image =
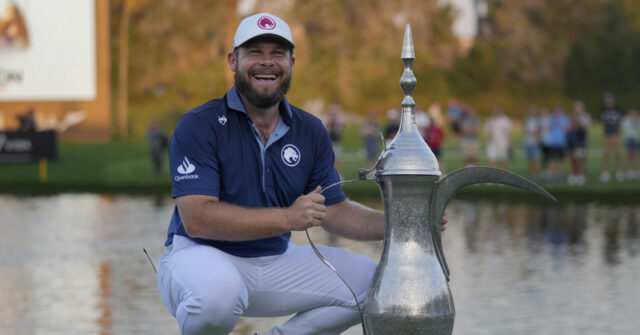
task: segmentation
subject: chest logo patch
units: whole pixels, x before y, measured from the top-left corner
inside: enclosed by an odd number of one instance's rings
[[[294,145],[290,144],[286,144],[282,149],[281,152],[281,156],[284,163],[288,166],[293,167],[297,165],[300,162],[301,156],[299,149]]]
[[[218,115],[218,120],[220,124],[224,126],[227,122],[227,119],[225,115],[220,115],[219,117]]]

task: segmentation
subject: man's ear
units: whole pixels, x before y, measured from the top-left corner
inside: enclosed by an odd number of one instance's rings
[[[295,59],[296,59],[294,55],[292,55],[291,58],[291,65],[292,69],[295,63]]]
[[[237,60],[235,55],[233,51],[229,51],[227,55],[227,59],[229,67],[232,72],[235,72],[235,65]]]

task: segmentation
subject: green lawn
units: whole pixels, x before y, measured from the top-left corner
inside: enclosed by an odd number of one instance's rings
[[[58,160],[48,163],[47,180],[43,182],[39,180],[39,167],[38,163],[14,164],[0,164],[0,192],[30,194],[68,192],[147,193],[161,193],[170,194],[170,180],[167,159],[164,165],[164,173],[160,176],[155,176],[152,172],[151,162],[145,138],[131,138],[107,143],[77,143],[61,142],[58,147]],[[564,183],[547,184],[542,181],[537,181],[551,193],[561,200],[568,199],[635,201],[640,200],[640,181],[611,182],[606,184],[599,182],[598,177],[601,167],[600,134],[599,127],[594,127],[589,136],[589,158],[587,164],[588,180],[585,186],[571,186]],[[344,139],[344,155],[342,163],[342,174],[344,179],[355,179],[358,168],[366,167],[361,143],[356,126],[349,127]],[[479,185],[465,188],[460,192],[459,197],[472,197],[487,196],[509,198],[515,196],[525,196],[523,192],[513,188],[494,185]],[[461,156],[456,139],[452,136],[446,136],[443,154],[447,173],[462,167]],[[345,184],[343,187],[348,196],[356,198],[380,197],[379,189],[373,181]],[[516,133],[514,141],[515,157],[508,165],[509,170],[524,176],[526,169],[522,151],[519,146],[521,137]],[[481,152],[480,164],[485,166],[484,148]]]
[[[636,201],[640,200],[640,180],[618,182],[600,183],[599,176],[602,165],[602,151],[601,147],[602,137],[601,127],[596,125],[589,130],[588,141],[588,158],[586,163],[587,183],[581,186],[569,185],[565,182],[547,183],[543,180],[533,180],[541,185],[560,200],[585,200]],[[352,126],[345,135],[343,145],[346,149],[342,164],[342,174],[345,180],[357,178],[357,169],[365,166],[362,148],[362,143],[357,131],[357,127]],[[514,197],[530,197],[525,192],[511,187],[496,185],[474,185],[461,190],[456,197],[467,197],[476,198],[486,196],[499,197],[507,199]],[[462,157],[459,147],[458,139],[449,133],[445,136],[443,156],[446,173],[463,167]],[[513,172],[526,177],[526,163],[521,146],[521,135],[516,126],[513,141],[515,157],[508,164],[507,169]],[[345,191],[350,196],[358,198],[374,196],[379,197],[380,192],[375,182],[359,182],[342,185]],[[487,164],[484,146],[480,150],[479,165],[487,165]],[[537,196],[531,196],[531,201],[537,201]]]
[[[58,159],[48,163],[47,180],[43,182],[39,180],[39,163],[11,164],[0,164],[0,192],[38,193],[57,192],[142,192],[170,192],[168,165],[168,158],[165,163],[163,176],[155,176],[152,171],[152,165],[145,138],[134,138],[123,140],[119,140],[108,143],[75,143],[63,142],[58,145]]]

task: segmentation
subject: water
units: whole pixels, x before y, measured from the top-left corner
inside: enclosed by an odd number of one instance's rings
[[[443,244],[452,275],[450,283],[456,306],[455,334],[637,334],[640,326],[640,206],[633,204],[571,203],[549,206],[521,203],[454,201],[447,208],[448,228],[443,237]],[[166,229],[173,207],[172,199],[140,196],[110,196],[90,194],[65,194],[56,196],[34,197],[0,196],[0,335],[91,334],[109,335],[132,334],[178,334],[176,323],[163,306],[156,291],[154,271],[142,251],[146,247],[155,263],[160,256]],[[318,228],[310,232],[315,243],[334,245],[355,251],[377,261],[381,252],[381,242],[357,242],[330,236]],[[264,332],[287,318],[242,319],[233,334],[250,334],[254,331]],[[296,243],[306,243],[306,235],[297,233],[292,237]],[[348,329],[345,334],[361,334],[361,326]]]

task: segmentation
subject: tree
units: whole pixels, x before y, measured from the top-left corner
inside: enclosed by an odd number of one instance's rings
[[[129,77],[129,38],[131,13],[140,10],[146,6],[149,0],[122,0],[120,4],[121,10],[119,33],[118,81],[118,134],[123,137],[129,134],[128,115]]]
[[[595,89],[601,92],[615,90],[625,90],[640,85],[640,30],[633,20],[633,17],[627,15],[624,2],[618,1],[602,2],[594,19],[595,23],[583,31],[579,38],[571,44],[565,73],[565,88],[568,94],[575,96],[580,96],[582,92],[589,92]]]

